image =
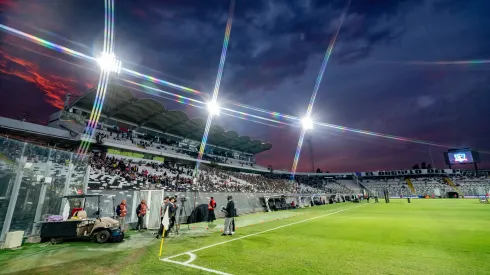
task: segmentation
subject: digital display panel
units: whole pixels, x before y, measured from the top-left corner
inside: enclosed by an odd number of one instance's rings
[[[448,156],[449,162],[451,165],[454,164],[465,164],[474,163],[474,161],[472,151],[468,150],[469,151],[462,151],[448,152]]]

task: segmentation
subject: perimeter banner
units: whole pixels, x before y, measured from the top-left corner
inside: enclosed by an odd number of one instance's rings
[[[361,176],[364,177],[368,177],[389,176],[399,176],[422,175],[448,175],[461,174],[461,170],[449,169],[413,169],[411,170],[401,170],[389,171],[367,172],[361,172]]]

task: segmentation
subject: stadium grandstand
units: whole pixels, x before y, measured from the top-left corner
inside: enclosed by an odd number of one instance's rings
[[[162,157],[174,157],[192,161],[196,158],[206,123],[205,119],[197,118],[190,118],[185,112],[178,110],[167,110],[163,104],[157,100],[145,98],[137,98],[132,91],[122,86],[110,85],[107,92],[109,95],[105,101],[95,139],[98,144],[132,151],[136,153],[158,154]],[[210,130],[204,161],[215,162],[225,166],[240,167],[250,167],[259,170],[268,170],[263,167],[256,166],[254,155],[272,149],[272,144],[258,140],[252,140],[247,136],[240,136],[236,131],[225,131],[221,126],[213,125]],[[81,135],[86,128],[96,94],[96,89],[92,89],[69,104],[69,96],[65,109],[53,114],[50,119],[50,126],[68,130],[72,135]]]
[[[0,129],[3,136],[0,141],[2,181],[0,199],[0,223],[3,229],[2,239],[9,230],[23,230],[27,236],[37,232],[36,224],[49,214],[59,214],[63,195],[80,194],[102,194],[114,200],[102,200],[101,212],[107,215],[114,216],[113,202],[127,199],[134,206],[140,198],[154,198],[155,208],[161,201],[156,199],[168,194],[184,197],[188,216],[212,196],[224,198],[224,194],[234,194],[243,214],[269,210],[265,197],[284,197],[274,209],[286,208],[294,201],[299,205],[346,201],[361,192],[354,174],[329,174],[328,178],[316,173],[298,173],[293,184],[288,172],[271,170],[256,164],[255,155],[270,149],[272,144],[239,135],[236,131],[226,131],[220,126],[211,127],[208,148],[205,152],[198,178],[193,178],[193,169],[195,165],[200,138],[204,129],[204,120],[197,118],[190,119],[183,111],[167,110],[160,102],[150,99],[137,99],[129,89],[118,86],[109,86],[109,91],[118,95],[106,99],[99,126],[93,136],[89,157],[80,156],[76,153],[89,118],[88,110],[93,102],[95,94],[93,89],[72,102],[67,99],[65,108],[51,115],[48,126],[0,117]],[[12,208],[25,214],[20,218],[12,215],[7,209]],[[137,217],[133,216],[127,219],[128,224],[136,223]],[[87,207],[96,209],[95,203],[88,203]],[[154,221],[149,227],[157,226]]]
[[[206,123],[202,118],[191,118],[184,112],[177,110],[168,110],[157,100],[136,98],[132,91],[121,86],[110,85],[100,122],[94,134],[89,158],[80,157],[74,151],[79,146],[90,115],[89,111],[97,91],[92,89],[72,102],[67,96],[65,108],[51,115],[48,126],[5,118],[0,118],[2,164],[1,216],[0,224],[4,223],[10,197],[17,177],[22,177],[18,196],[24,201],[23,211],[33,212],[8,227],[25,230],[26,235],[36,232],[25,228],[35,228],[35,224],[42,216],[59,212],[61,201],[53,198],[68,194],[93,193],[109,195],[118,201],[126,198],[136,204],[140,198],[151,196],[158,198],[170,193],[185,197],[189,217],[198,205],[205,204],[210,196],[225,197],[218,194],[235,194],[243,214],[269,210],[263,198],[273,196],[285,196],[288,205],[293,201],[300,205],[308,205],[318,203],[334,203],[369,196],[381,196],[386,193],[393,197],[440,198],[459,196],[477,197],[486,195],[490,189],[489,173],[448,169],[422,169],[407,176],[406,172],[394,173],[365,172],[359,173],[297,173],[293,183],[288,171],[276,171],[257,165],[254,156],[272,148],[272,144],[240,135],[234,131],[227,131],[216,125],[211,127],[208,147],[204,155],[199,176],[194,179],[193,172],[201,137]],[[43,177],[52,178],[51,195],[40,193]],[[109,215],[113,215],[112,200],[104,200],[102,209]],[[33,206],[50,197],[49,208],[37,209]],[[32,164],[28,170],[15,166],[25,156],[24,163]],[[134,224],[137,218],[133,216],[126,221]],[[154,200],[155,208],[161,202]]]
[[[4,241],[8,232],[21,231],[28,240],[36,242],[42,223],[62,214],[67,200],[62,198],[67,195],[101,195],[102,201],[86,199],[84,209],[92,219],[97,216],[116,217],[115,205],[126,200],[128,213],[124,226],[135,228],[138,221],[136,209],[141,200],[146,200],[150,209],[159,209],[165,196],[174,196],[180,209],[176,214],[177,229],[170,232],[170,238],[179,234],[198,234],[213,229],[202,225],[207,219],[207,206],[210,198],[214,197],[218,205],[226,205],[226,197],[232,196],[241,217],[247,217],[240,226],[253,225],[256,216],[247,214],[271,212],[278,217],[293,217],[290,209],[307,208],[318,205],[360,202],[370,197],[411,198],[487,198],[490,191],[490,172],[448,169],[416,169],[393,171],[339,173],[297,173],[292,182],[290,172],[268,169],[255,163],[255,155],[270,149],[272,145],[214,126],[210,136],[211,145],[205,153],[198,177],[194,177],[193,171],[196,161],[199,133],[203,133],[203,119],[191,119],[182,111],[167,111],[159,102],[145,99],[136,99],[130,90],[111,85],[121,97],[107,100],[108,108],[102,114],[101,122],[94,135],[88,157],[76,154],[88,121],[87,109],[94,95],[94,89],[68,105],[64,109],[52,115],[49,127],[0,117],[0,224]],[[144,220],[145,228],[157,231],[160,221],[160,211],[150,211]],[[218,218],[224,217],[224,212],[215,212]],[[131,245],[146,244],[140,241]]]

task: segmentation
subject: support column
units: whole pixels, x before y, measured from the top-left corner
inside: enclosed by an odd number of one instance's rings
[[[49,177],[51,170],[52,163],[53,162],[49,161],[46,164],[46,168],[43,176],[44,176],[43,180],[44,180],[41,184],[40,196],[39,197],[37,206],[35,214],[34,222],[32,230],[31,235],[35,235],[37,232],[37,227],[38,229],[37,223],[40,221],[43,207],[44,205],[47,187],[48,182],[47,184],[45,181],[46,178]],[[51,151],[50,149],[48,160],[50,159]]]
[[[83,187],[83,194],[87,194],[88,188],[88,183],[91,170],[91,168],[90,164],[88,164],[84,178]]]
[[[64,189],[62,195],[63,196],[69,195],[68,194],[72,175],[74,166],[72,163],[73,153],[71,153],[70,159],[68,167],[68,172],[67,177],[65,183]],[[63,198],[62,201],[60,208],[60,215],[63,215],[64,206],[65,206],[67,200],[65,199],[67,198]]]
[[[138,201],[137,194],[138,192],[140,195],[140,200],[141,198],[141,191],[133,191],[132,209],[131,214],[131,222],[137,221],[136,209],[138,205]]]
[[[26,211],[27,206],[28,202],[31,189],[27,189],[26,195],[24,201],[22,209],[22,212]]]
[[[16,176],[12,190],[8,207],[3,226],[0,238],[1,242],[4,240],[5,236],[10,230],[11,223],[18,197],[24,171],[24,167],[27,161],[27,157],[22,157],[16,160],[17,163]],[[22,150],[22,156],[26,145],[24,142],[24,146]]]
[[[152,195],[153,191],[149,190],[151,191],[148,191],[147,206],[147,212],[144,218],[145,218],[144,225],[146,225],[146,228],[149,229],[150,213],[151,209],[149,209],[151,204],[152,199]]]

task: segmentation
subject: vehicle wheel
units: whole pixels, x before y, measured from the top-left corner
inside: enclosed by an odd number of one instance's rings
[[[95,238],[98,243],[102,244],[107,242],[110,236],[110,234],[107,230],[103,230],[96,233]]]
[[[51,244],[55,245],[56,244],[61,244],[63,242],[63,238],[51,238]]]

